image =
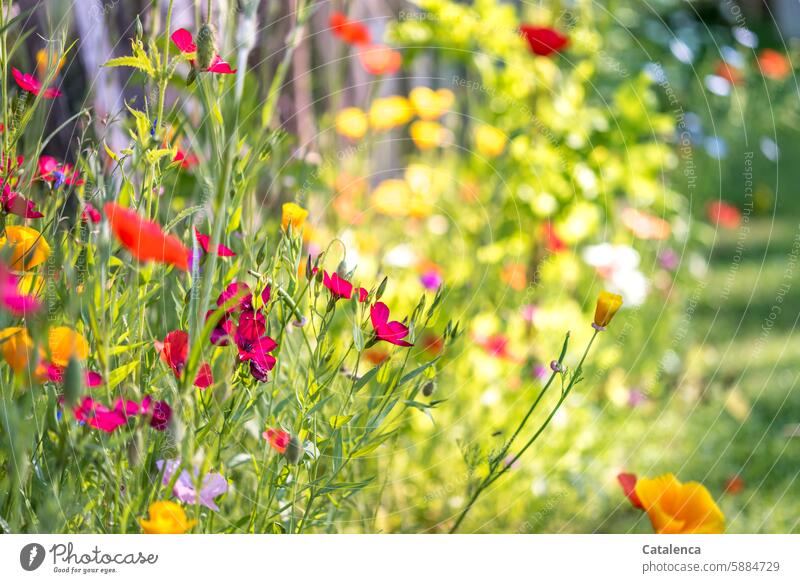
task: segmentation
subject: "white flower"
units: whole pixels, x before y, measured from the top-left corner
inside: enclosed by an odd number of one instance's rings
[[[624,305],[628,307],[635,307],[641,305],[645,300],[649,291],[649,282],[647,278],[638,268],[640,261],[640,257],[637,251],[628,245],[613,245],[608,243],[585,247],[582,256],[584,261],[589,265],[595,268],[606,281],[608,290],[623,296]]]

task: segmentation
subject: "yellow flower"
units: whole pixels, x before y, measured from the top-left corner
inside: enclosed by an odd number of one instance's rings
[[[594,326],[598,329],[604,329],[609,323],[622,305],[623,301],[622,296],[605,291],[602,291],[599,295],[597,302],[594,319]]]
[[[368,128],[368,120],[366,114],[360,109],[356,107],[350,107],[344,109],[338,113],[335,119],[335,125],[338,133],[348,138],[355,140],[361,139],[366,133]]]
[[[29,227],[23,226],[5,226],[5,235],[0,237],[0,249],[4,249],[8,245],[11,249],[11,254],[8,260],[10,268],[17,270],[29,270],[46,261],[50,254],[51,250],[47,242],[39,232]]]
[[[414,111],[406,97],[398,96],[387,97],[375,99],[372,104],[369,111],[369,120],[372,127],[377,130],[387,130],[407,123],[413,116]]]
[[[421,150],[425,150],[437,147],[441,144],[445,136],[445,130],[438,122],[432,121],[415,121],[410,128],[410,134],[416,146]]]
[[[179,504],[169,501],[159,501],[151,503],[148,510],[149,519],[140,519],[139,522],[145,534],[182,534],[193,527],[197,522],[194,520],[188,520],[183,509]]]
[[[409,99],[418,116],[424,120],[433,120],[437,119],[446,113],[450,108],[454,102],[455,98],[453,92],[447,89],[440,89],[435,91],[427,87],[418,87],[409,92]]]
[[[375,189],[372,194],[372,202],[377,211],[385,215],[398,217],[407,216],[412,195],[408,185],[403,179],[388,179],[381,182]]]
[[[44,290],[45,281],[43,277],[31,273],[27,273],[19,277],[17,286],[18,292],[22,295],[31,295],[37,297],[41,295]]]
[[[80,360],[84,360],[88,357],[89,351],[89,347],[87,342],[84,337],[70,328],[61,326],[49,329],[48,344],[50,355],[50,361],[54,364],[63,367],[67,366],[71,357],[75,357]]]
[[[475,133],[475,142],[476,148],[480,154],[486,157],[491,158],[497,157],[505,150],[507,139],[505,133],[495,127],[488,125],[481,125],[476,128]]]
[[[648,515],[655,531],[660,534],[710,534],[723,533],[725,518],[706,488],[698,482],[690,482],[683,484],[671,473],[653,479],[645,478],[638,479],[635,486],[635,492]]]
[[[0,330],[0,347],[3,357],[13,371],[17,373],[28,371],[30,362],[38,363],[38,359],[35,359],[36,352],[34,343],[26,328],[16,327],[11,327]]]
[[[282,220],[281,224],[283,230],[287,230],[290,224],[291,224],[294,231],[301,229],[308,215],[308,211],[292,202],[282,204]]]

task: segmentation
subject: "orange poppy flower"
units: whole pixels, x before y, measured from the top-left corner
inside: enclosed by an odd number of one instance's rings
[[[384,75],[396,73],[400,68],[402,63],[402,57],[401,53],[384,44],[373,44],[365,47],[359,54],[359,58],[362,65],[367,72],[373,75]]]
[[[720,61],[715,68],[714,73],[718,76],[723,78],[733,85],[740,84],[743,80],[743,76],[740,70],[722,61]]]
[[[774,80],[783,80],[790,74],[791,70],[790,64],[785,55],[772,49],[763,49],[759,55],[757,61],[763,75]]]
[[[49,329],[48,337],[48,344],[51,363],[61,367],[66,367],[73,356],[80,360],[86,360],[89,353],[89,347],[87,342],[83,336],[68,327],[60,326]]]
[[[108,203],[104,205],[104,210],[115,236],[126,249],[137,259],[142,262],[153,261],[172,265],[184,271],[188,271],[189,250],[174,236],[166,234],[158,224],[140,217],[135,211],[124,208],[115,203]]]

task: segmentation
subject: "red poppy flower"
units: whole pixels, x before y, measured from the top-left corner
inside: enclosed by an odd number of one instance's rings
[[[137,259],[144,262],[152,260],[163,263],[172,265],[184,271],[188,270],[189,251],[176,237],[164,233],[158,224],[140,217],[135,211],[124,208],[115,203],[108,203],[103,207],[115,236],[130,253]]]
[[[509,340],[504,334],[495,334],[485,338],[476,338],[476,344],[482,348],[491,356],[501,359],[516,361],[517,359],[509,350]]]
[[[348,19],[345,14],[337,11],[332,13],[329,21],[330,27],[334,35],[338,37],[344,42],[351,45],[356,45],[369,44],[372,40],[368,29],[363,23],[353,20]]]
[[[402,63],[402,56],[400,52],[395,50],[384,44],[371,44],[365,46],[359,53],[359,58],[362,65],[367,72],[373,75],[384,75],[396,73],[400,68]]]
[[[709,220],[714,224],[722,227],[726,229],[736,229],[739,225],[741,221],[741,214],[738,208],[725,202],[716,201],[709,203],[707,210]]]
[[[189,352],[189,336],[187,332],[179,330],[175,330],[167,334],[163,342],[155,342],[156,349],[159,351],[161,358],[172,370],[176,378],[180,378],[182,374],[188,358]],[[213,384],[213,378],[211,368],[207,363],[203,363],[200,368],[195,378],[194,385],[199,388],[204,389]]]
[[[323,285],[327,288],[335,299],[342,298],[351,299],[353,290],[353,284],[342,278],[335,272],[330,276],[325,270],[323,273]],[[359,302],[364,302],[368,296],[367,290],[360,286],[357,290]]]
[[[172,161],[175,162],[179,162],[182,168],[187,169],[196,166],[199,162],[198,157],[192,153],[188,153],[180,149],[178,149]]]
[[[17,69],[12,67],[12,74],[18,86],[24,91],[38,96],[41,92],[44,99],[54,99],[62,94],[58,89],[52,88],[47,88],[42,93],[42,83],[30,74],[24,74]]]
[[[269,428],[261,434],[269,443],[271,447],[281,454],[284,454],[289,444],[291,437],[288,432],[278,429]]]
[[[5,183],[2,193],[0,193],[0,205],[3,211],[7,213],[14,214],[23,218],[42,218],[44,215],[37,210],[34,202],[23,197],[20,193],[12,191],[9,185]]]
[[[186,29],[181,28],[174,31],[170,38],[176,46],[183,54],[192,55],[196,53],[197,47],[194,42],[192,34]],[[233,74],[237,71],[231,68],[231,66],[218,55],[215,55],[210,64],[204,71],[221,74]],[[194,57],[190,57],[190,62],[194,65],[195,61]]]
[[[370,308],[370,317],[377,339],[385,341],[398,346],[407,347],[413,346],[413,344],[403,340],[409,333],[408,327],[398,321],[389,321],[390,311],[386,304],[378,302]]]
[[[761,71],[764,76],[775,80],[784,80],[791,72],[791,66],[786,56],[779,52],[768,48],[762,50],[758,57],[758,64]]]
[[[735,475],[726,480],[724,489],[725,493],[733,495],[739,494],[743,491],[745,487],[745,483],[743,479],[739,475]]]
[[[199,244],[205,253],[209,253],[210,243],[210,236],[202,234],[195,227],[194,232]],[[231,257],[237,255],[232,250],[221,244],[217,245],[217,255],[221,257]]]
[[[569,38],[552,28],[546,27],[538,27],[526,24],[520,25],[520,32],[528,43],[531,51],[536,55],[543,56],[548,56],[560,52],[569,45]]]
[[[566,250],[567,246],[561,238],[557,234],[551,222],[547,221],[542,227],[542,230],[546,246],[548,250],[554,253],[558,253]]]
[[[635,488],[637,480],[637,476],[635,474],[627,473],[620,473],[617,477],[625,495],[634,507],[639,509],[644,510],[644,506],[636,493]]]

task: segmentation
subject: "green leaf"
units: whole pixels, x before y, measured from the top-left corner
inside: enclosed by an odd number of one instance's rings
[[[345,425],[349,420],[353,418],[353,415],[334,415],[329,418],[329,422],[332,428],[336,429],[341,427]]]
[[[119,367],[110,373],[107,382],[109,389],[113,389],[127,378],[135,371],[139,364],[139,360],[136,360]]]

